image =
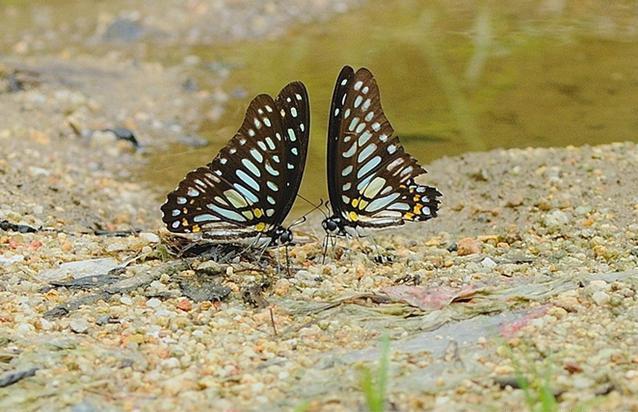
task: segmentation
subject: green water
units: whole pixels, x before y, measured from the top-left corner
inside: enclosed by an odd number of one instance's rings
[[[201,131],[213,143],[208,147],[176,156],[169,163],[165,156],[158,156],[156,163],[170,172],[172,186],[187,170],[210,160],[241,123],[245,107],[252,96],[262,92],[274,94],[289,81],[302,80],[309,89],[312,111],[310,152],[301,193],[313,200],[325,195],[325,141],[328,111],[334,80],[342,65],[365,66],[373,71],[379,84],[385,112],[408,151],[425,164],[442,156],[501,147],[556,146],[591,144],[638,139],[638,41],[622,33],[624,15],[617,19],[618,33],[601,30],[595,15],[599,10],[567,10],[540,18],[536,9],[509,5],[510,9],[464,6],[450,7],[439,3],[407,2],[374,2],[357,11],[311,26],[299,26],[287,37],[271,41],[249,42],[214,48],[197,48],[189,51],[206,59],[220,61],[233,67],[230,83],[243,86],[248,92],[245,98],[232,101],[223,117],[217,122],[207,123]]]

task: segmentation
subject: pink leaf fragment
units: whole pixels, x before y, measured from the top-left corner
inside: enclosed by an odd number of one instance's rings
[[[478,289],[471,286],[466,286],[460,289],[444,287],[438,288],[430,288],[415,286],[400,285],[388,287],[381,290],[391,299],[404,302],[412,306],[425,310],[435,310],[440,309],[455,301],[471,297]]]
[[[529,324],[531,320],[542,317],[547,313],[548,307],[549,306],[545,305],[534,309],[525,314],[524,316],[514,321],[509,323],[505,323],[500,326],[499,330],[502,337],[507,339],[512,338],[522,329]]]

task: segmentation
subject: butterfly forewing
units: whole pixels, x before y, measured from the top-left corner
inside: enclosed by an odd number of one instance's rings
[[[401,224],[405,221],[424,220],[436,216],[439,192],[433,188],[416,184],[413,178],[426,172],[402,147],[382,109],[378,87],[372,73],[363,67],[356,72],[347,66],[342,69],[336,83],[330,112],[328,154],[328,181],[331,204],[336,214],[346,220],[352,226],[365,226],[380,227]]]
[[[285,87],[274,101],[269,95],[258,95],[249,105],[241,128],[231,140],[206,167],[201,167],[189,173],[180,183],[177,189],[169,194],[166,203],[162,206],[163,220],[170,231],[183,233],[206,232],[207,237],[247,237],[266,232],[281,225],[291,208],[300,185],[306,157],[308,141],[309,115],[307,93],[302,83],[294,82]]]

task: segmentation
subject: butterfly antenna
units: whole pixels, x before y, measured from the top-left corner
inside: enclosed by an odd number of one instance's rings
[[[319,210],[327,219],[327,217],[320,208],[323,206],[323,199],[320,199],[320,201],[317,205],[313,204],[313,208],[302,216],[293,222],[289,227],[289,229],[293,227],[303,223],[307,220],[307,216],[314,212],[314,211]]]

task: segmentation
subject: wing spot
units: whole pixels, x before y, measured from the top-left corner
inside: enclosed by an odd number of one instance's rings
[[[370,87],[366,86],[362,89],[362,93],[367,94],[369,90],[369,88]]]
[[[222,165],[226,164],[228,160],[226,158],[222,158],[221,157],[220,162]]]
[[[267,200],[270,204],[275,205],[276,203],[275,199],[271,196],[267,196]]]
[[[172,217],[175,217],[180,215],[181,213],[182,212],[178,209],[173,209],[171,212]]]
[[[300,123],[299,126],[301,131],[304,132],[305,130],[305,125],[302,123]]]
[[[343,86],[347,84],[348,79],[344,78],[341,82],[340,84]]]
[[[243,182],[247,184],[255,190],[258,191],[260,190],[260,187],[257,181],[255,180],[249,175],[241,169],[237,169],[239,170],[236,170],[236,174]]]
[[[362,108],[362,110],[365,111],[370,107],[371,103],[371,99],[369,98],[363,103]]]
[[[356,142],[355,141],[347,151],[343,153],[343,157],[348,158],[352,157],[355,153],[357,149],[358,146]]]
[[[200,192],[197,190],[191,187],[189,187],[187,193],[188,196],[192,197],[196,197],[200,195]]]
[[[257,177],[261,177],[261,173],[258,167],[250,160],[246,158],[243,158],[241,162],[251,173]]]
[[[272,113],[273,111],[274,110],[270,107],[272,106],[266,105],[265,107],[268,112]]]
[[[290,97],[287,97],[286,100],[288,103],[292,103],[290,102],[292,101]]]
[[[360,178],[365,175],[376,167],[381,163],[381,157],[377,155],[378,156],[375,156],[366,163],[362,168],[358,170],[357,174],[357,178]]]
[[[338,116],[338,115],[340,111],[340,110],[339,108],[335,108],[334,115],[335,117]]]
[[[240,146],[241,145],[246,145],[244,144],[248,141],[243,137],[239,139]],[[254,133],[251,128],[249,131],[249,135],[254,136],[255,131]],[[251,133],[252,131],[252,135]]]
[[[296,118],[297,116],[297,112],[296,108],[292,107],[290,110],[290,111],[292,115],[292,116]]]
[[[258,110],[258,114],[263,114],[264,113],[262,109],[260,107]]]
[[[364,131],[360,136],[358,140],[359,145],[361,146],[365,145],[372,136],[372,134],[368,131]]]
[[[396,151],[397,150],[396,145],[392,144],[387,147],[387,152],[390,154],[394,154]]]
[[[254,124],[257,129],[260,129],[261,127],[261,121],[260,123],[259,119],[255,118],[254,120]]]
[[[358,135],[359,134],[365,129],[366,126],[366,123],[362,122],[357,127],[355,131]]]
[[[268,172],[269,173],[274,176],[278,176],[279,174],[279,172],[273,168],[272,167],[267,161],[265,168]]]
[[[302,96],[300,94],[296,93],[295,95],[297,99],[297,100],[301,101],[302,100]]]
[[[352,186],[353,185],[349,182],[345,183],[342,187],[343,192],[344,191],[348,191]]]
[[[354,166],[350,165],[346,167],[342,170],[342,173],[341,173],[343,177],[347,176],[353,171],[353,167]]]
[[[174,221],[171,225],[171,226],[173,229],[177,229],[180,225],[180,222],[178,221]]]
[[[344,195],[342,195],[342,201],[346,204],[348,204],[350,200],[350,198]]]
[[[187,200],[185,197],[182,197],[180,196],[176,198],[176,202],[179,204],[186,204]]]
[[[295,155],[298,155],[298,151],[296,147],[292,147],[294,148],[291,148],[291,152]]]
[[[193,216],[193,221],[198,223],[205,222],[220,220],[214,216],[210,214],[201,214],[194,217]]]
[[[374,112],[370,111],[372,112],[370,112],[365,116],[365,120],[368,122],[370,122],[374,116]]]
[[[358,162],[361,163],[367,159],[370,155],[372,155],[377,148],[377,144],[372,143],[368,145],[360,152],[360,153],[357,159]]]
[[[353,85],[354,90],[360,90],[363,84],[363,82],[361,81],[357,81],[356,83],[355,81],[354,87]]]
[[[296,136],[293,129],[291,128],[289,128],[288,130],[289,140],[293,142],[297,140]]]
[[[289,163],[287,163],[287,167],[289,170],[293,170],[294,169],[294,165]]]
[[[285,110],[283,109],[281,109],[280,112],[281,117],[285,117]]]
[[[354,130],[357,125],[359,121],[359,118],[357,117],[353,117],[350,124],[348,128],[349,131],[354,131]]]
[[[275,191],[275,192],[279,190],[278,186],[273,182],[269,180],[268,182],[267,180],[267,185],[271,190]]]
[[[376,122],[371,125],[372,128],[375,132],[380,130],[380,123]]]
[[[276,163],[279,163],[280,161],[280,159],[278,155],[273,155],[272,158]]]
[[[267,217],[272,217],[274,215],[275,211],[274,209],[267,209],[266,212],[265,211]]]
[[[344,118],[348,118],[351,112],[349,108],[345,110],[344,113]]]
[[[357,108],[359,107],[363,100],[362,96],[357,96],[355,99],[354,103],[354,107]]]
[[[263,141],[258,141],[257,144],[262,151],[266,151],[267,149],[267,148]]]
[[[250,152],[253,157],[256,161],[260,163],[263,161],[263,157],[261,153],[256,149],[251,149]]]
[[[385,143],[388,139],[388,136],[385,134],[381,134],[379,137],[379,139],[380,141]]]
[[[269,119],[265,117],[263,119],[264,124],[268,127],[271,127],[271,123],[270,119]]]

